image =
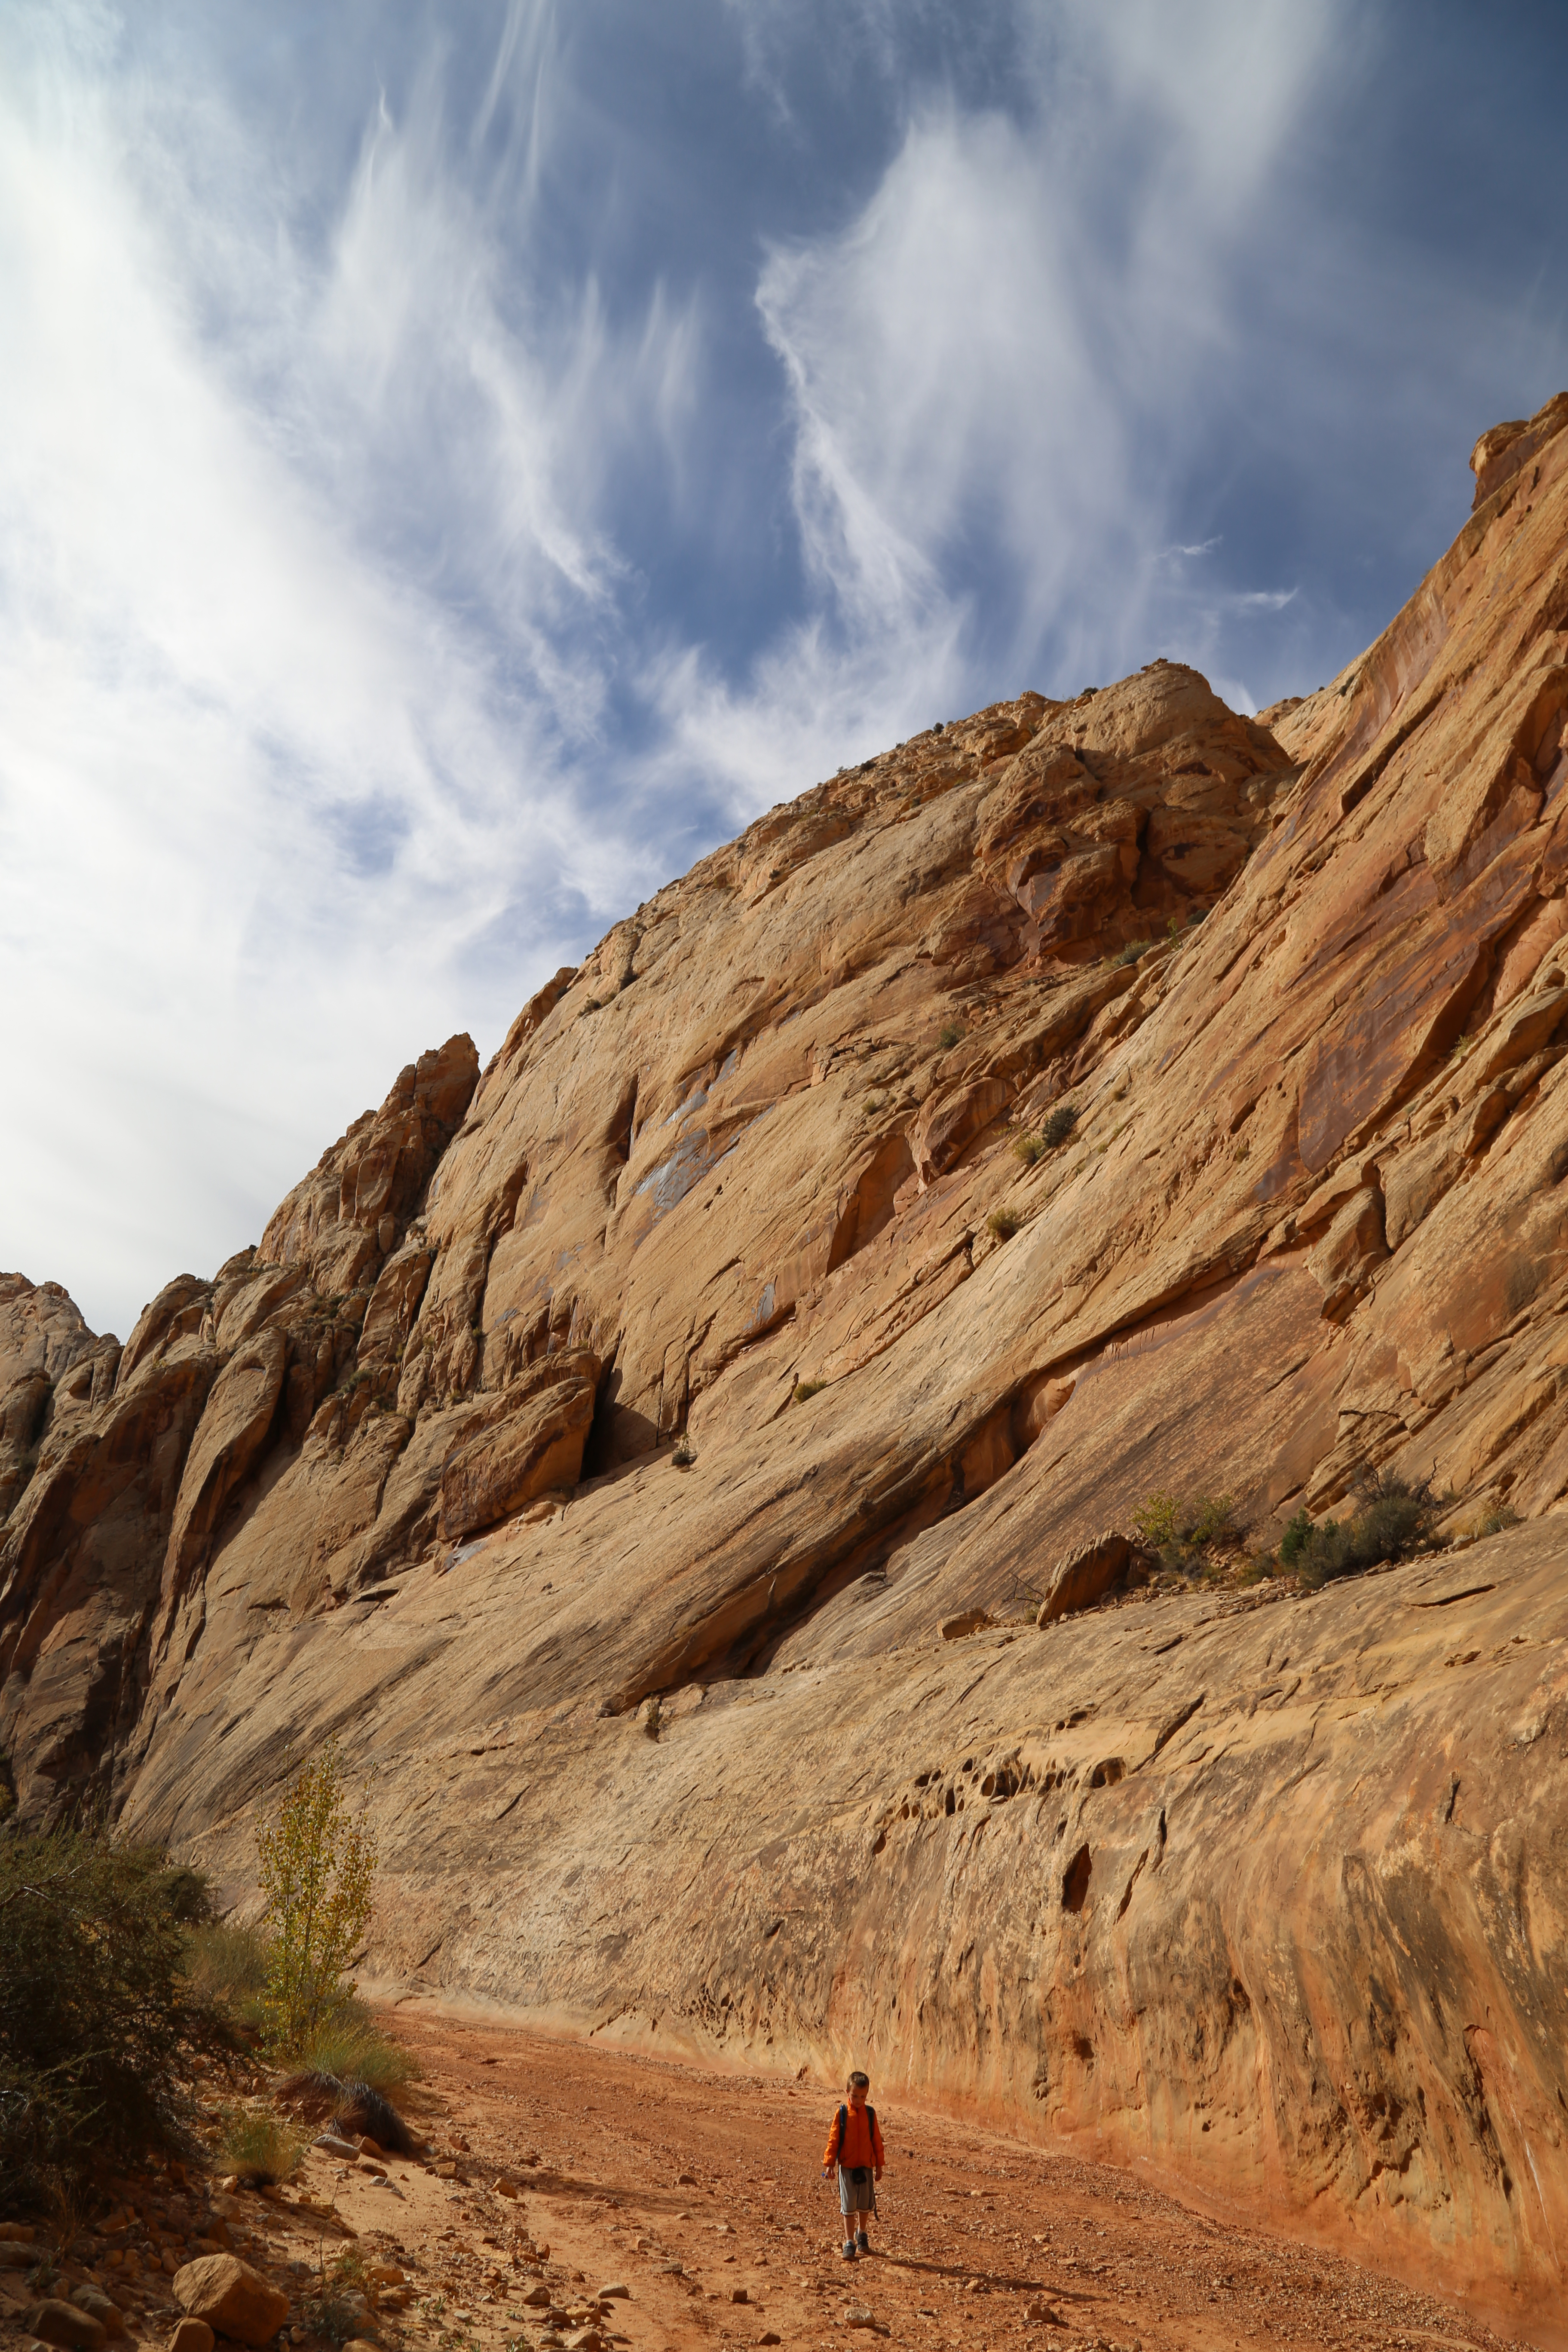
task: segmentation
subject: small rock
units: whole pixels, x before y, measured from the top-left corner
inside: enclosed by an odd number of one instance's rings
[[[214,2331],[205,2321],[186,2316],[178,2322],[170,2338],[169,2352],[214,2352],[215,2339]]]
[[[577,2330],[566,2337],[567,2352],[603,2352],[603,2339],[599,2331],[591,2326]]]
[[[989,1614],[984,1609],[973,1609],[942,1621],[940,1626],[941,1638],[946,1643],[964,1638],[976,1632],[988,1628],[993,1623]]]
[[[37,2250],[26,2243],[9,2241],[0,2241],[0,2269],[20,2270],[31,2267],[37,2259]]]
[[[630,2290],[626,2284],[618,2282],[601,2286],[597,2292],[597,2300],[604,2301],[614,2299],[629,2299]]]
[[[121,2337],[127,2333],[120,2307],[96,2284],[84,2284],[72,2289],[69,2299],[78,2307],[98,2321],[109,2337]]]
[[[679,2186],[684,2185],[693,2186],[697,2185],[696,2175],[689,2171],[682,2171],[677,2175],[676,2185]]]
[[[23,2326],[40,2341],[77,2352],[96,2352],[104,2344],[106,2332],[100,2321],[70,2303],[49,2297],[23,2315]]]
[[[188,2315],[204,2320],[217,2333],[258,2347],[268,2342],[289,2316],[289,2298],[252,2267],[233,2255],[205,2256],[176,2270],[174,2282],[176,2298]]]
[[[848,2328],[872,2328],[876,2324],[872,2314],[866,2306],[846,2306],[842,2315],[843,2324]]]
[[[35,2242],[36,2231],[34,2226],[14,2222],[0,2222],[0,2242],[6,2242],[30,2245]]]
[[[1064,2324],[1051,2305],[1042,2298],[1036,2297],[1025,2306],[1024,2317],[1026,2322],[1053,2325]]]
[[[758,2341],[761,2346],[779,2346],[782,2342],[782,2338],[779,2334],[772,2330],[767,2330],[763,2333]]]
[[[362,2336],[350,2338],[343,2347],[343,2352],[382,2352],[382,2348],[373,2339]]]
[[[551,2291],[542,2281],[530,2287],[519,2299],[525,2307],[548,2308],[552,2301]]]

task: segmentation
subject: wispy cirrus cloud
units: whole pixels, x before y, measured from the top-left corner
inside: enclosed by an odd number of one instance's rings
[[[411,1053],[462,1026],[488,1051],[538,977],[759,807],[923,724],[1030,684],[1069,692],[1163,652],[1200,661],[1236,701],[1318,683],[1379,623],[1420,533],[1381,550],[1415,481],[1437,531],[1449,509],[1427,454],[1553,388],[1568,337],[1541,261],[1418,245],[1361,171],[1386,147],[1408,184],[1443,114],[1388,7],[952,0],[684,0],[653,12],[538,0],[329,11],[15,0],[0,40],[0,961],[21,1139],[0,1167],[0,1257],[67,1280],[96,1322],[122,1328],[157,1281],[253,1238],[272,1202]],[[1412,95],[1365,140],[1352,117],[1395,47]],[[1464,68],[1528,106],[1507,38],[1494,31]]]

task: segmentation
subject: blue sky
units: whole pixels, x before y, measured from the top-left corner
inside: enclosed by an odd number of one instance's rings
[[[533,0],[320,6],[5,0],[0,16],[0,951],[10,1110],[0,1171],[0,1264],[67,1283],[94,1325],[121,1332],[161,1281],[254,1241],[274,1201],[419,1049],[467,1027],[487,1055],[536,982],[758,810],[916,729],[1026,688],[1068,694],[1168,654],[1250,706],[1320,684],[1383,626],[1468,511],[1473,437],[1568,384],[1568,205],[1561,163],[1568,23],[1560,5],[1311,0]]]

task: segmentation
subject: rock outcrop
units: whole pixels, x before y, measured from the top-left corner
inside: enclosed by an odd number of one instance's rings
[[[119,1353],[50,1286],[0,1288],[0,1738],[26,1819],[102,1792],[136,1834],[169,1839],[252,1899],[254,1810],[305,1747],[332,1733],[374,1781],[387,1877],[374,1957],[382,1976],[764,2063],[870,2061],[881,2087],[1003,2108],[1025,2130],[1079,2129],[1463,2279],[1560,2284],[1567,2250],[1568,1662],[1568,401],[1479,443],[1477,509],[1384,635],[1325,689],[1246,719],[1173,663],[1060,704],[1026,694],[829,779],[672,883],[531,999],[481,1077],[467,1038],[411,1067],[215,1278],[171,1283]],[[1229,1495],[1260,1549],[1373,1472],[1432,1481],[1482,1543],[1319,1592],[1127,1590],[1125,1529],[1150,1494]]]

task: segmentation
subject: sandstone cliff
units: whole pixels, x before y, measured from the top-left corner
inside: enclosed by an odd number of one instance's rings
[[[1172,663],[1063,704],[1026,694],[821,783],[672,883],[529,1003],[483,1076],[466,1037],[412,1066],[214,1279],[172,1282],[119,1351],[51,1285],[0,1284],[0,1740],[27,1818],[102,1793],[130,1827],[200,1855],[247,1900],[255,1803],[325,1735],[370,1769],[389,1869],[374,1961],[380,1976],[787,2064],[866,2056],[885,2090],[1001,2104],[1024,2129],[1079,2128],[1468,2277],[1559,2282],[1568,2242],[1568,1585],[1559,1517],[1568,1486],[1568,397],[1478,444],[1475,513],[1384,636],[1325,689],[1248,720]],[[1455,1524],[1518,1516],[1511,1532],[1323,1591],[1159,1590],[1035,1629],[1032,1613],[1058,1559],[1157,1489],[1232,1494],[1262,1545],[1294,1511],[1327,1512],[1368,1466],[1435,1479]]]

